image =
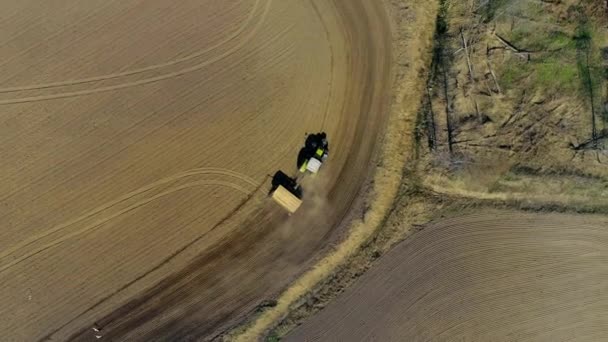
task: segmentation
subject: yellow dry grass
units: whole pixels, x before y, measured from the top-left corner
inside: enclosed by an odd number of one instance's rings
[[[450,179],[437,175],[428,175],[421,185],[436,193],[464,199],[495,201],[510,201],[530,203],[536,203],[539,207],[557,205],[564,207],[577,208],[585,208],[604,207],[608,204],[607,191],[603,186],[599,191],[593,188],[596,184],[591,183],[570,191],[563,190],[579,185],[576,179],[552,179],[548,177],[530,178],[514,184],[513,188],[507,188],[503,190],[495,190],[476,188],[466,181],[455,179]]]

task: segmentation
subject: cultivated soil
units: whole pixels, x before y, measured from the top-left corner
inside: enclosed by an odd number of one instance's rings
[[[608,234],[606,217],[565,214],[541,214],[482,210],[475,214],[438,220],[431,223],[385,255],[375,266],[337,299],[287,337],[286,341],[548,341],[599,341],[608,333],[608,298],[604,295],[608,289]]]
[[[367,174],[389,109],[391,82],[391,34],[383,3],[366,1],[188,0],[176,2],[153,0],[55,1],[49,4],[26,0],[0,3],[0,54],[3,58],[0,74],[0,329],[3,339],[19,341],[48,340],[96,340],[92,328],[96,323],[104,340],[173,341],[211,339],[238,322],[265,300],[275,296],[322,252],[355,199]],[[327,131],[332,155],[318,179],[309,182],[310,200],[291,218],[267,198],[269,178],[277,169],[295,173],[295,159],[307,132]]]

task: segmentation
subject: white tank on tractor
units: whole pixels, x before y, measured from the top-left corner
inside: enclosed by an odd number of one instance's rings
[[[319,170],[322,164],[323,163],[319,160],[315,158],[310,158],[312,159],[309,159],[306,166],[306,170],[314,174],[316,174]]]

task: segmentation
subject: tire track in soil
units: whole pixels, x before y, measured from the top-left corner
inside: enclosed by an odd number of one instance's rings
[[[249,192],[245,189],[232,183],[217,181],[199,181],[197,182],[188,183],[182,186],[163,192],[152,197],[138,202],[109,216],[100,219],[73,232],[63,235],[59,238],[30,251],[19,258],[15,258],[10,262],[0,267],[0,274],[15,266],[37,255],[70,239],[76,236],[92,231],[113,219],[129,212],[153,201],[181,190],[192,188],[198,186],[220,186],[232,188],[245,194]]]
[[[216,168],[201,168],[191,170],[168,177],[128,193],[112,201],[93,209],[86,213],[69,221],[58,225],[37,235],[32,236],[18,244],[0,252],[0,260],[4,259],[13,254],[17,251],[30,246],[36,242],[52,234],[63,230],[78,223],[94,216],[134,197],[150,191],[163,185],[188,177],[199,175],[220,175],[237,178],[254,187],[258,187],[259,183],[247,176],[233,171]],[[100,219],[80,229],[65,235],[30,252],[21,257],[12,260],[11,262],[0,267],[0,273],[34,256],[75,236],[79,235],[99,226],[116,217],[147,204],[155,200],[181,190],[197,186],[221,186],[228,187],[247,194],[248,190],[232,182],[212,181],[199,181],[189,183],[163,192],[159,194],[137,202],[109,216]]]
[[[332,215],[327,222],[320,223],[305,215],[307,203],[297,216],[286,223],[276,211],[264,210],[251,217],[251,221],[207,251],[178,273],[164,279],[151,289],[147,290],[113,311],[96,320],[104,329],[104,337],[117,340],[181,340],[186,338],[206,340],[241,320],[263,298],[272,298],[307,265],[307,258],[318,253],[324,239],[347,213],[358,193],[360,183],[365,174],[384,120],[385,107],[389,101],[385,91],[390,82],[390,33],[387,26],[379,33],[370,29],[376,21],[385,17],[380,4],[374,8],[376,16],[368,19],[365,10],[377,5],[367,5],[362,1],[344,3],[344,8],[337,9],[340,28],[337,32],[353,40],[348,40],[350,50],[347,58],[352,75],[344,92],[345,101],[341,109],[352,122],[351,127],[341,129],[341,142],[348,145],[343,153],[349,155],[330,176],[339,178],[327,188]],[[68,340],[88,340],[90,327],[84,327]],[[287,227],[291,233],[306,231],[306,236],[285,239]]]
[[[384,41],[384,31],[376,28],[385,24],[377,5],[361,0],[349,2],[332,2],[325,8],[320,0],[316,2],[328,23],[332,42],[345,49],[335,49],[332,60],[339,71],[334,71],[329,103],[336,109],[328,119],[336,122],[337,129],[332,128],[336,148],[335,162],[327,168],[329,203],[333,216],[329,219],[312,218],[303,211],[286,222],[284,213],[271,206],[258,208],[239,229],[230,230],[208,249],[204,250],[191,264],[180,266],[178,272],[161,280],[151,288],[135,292],[124,305],[91,311],[84,317],[61,331],[61,339],[74,331],[82,330],[83,335],[76,334],[71,338],[90,340],[90,320],[99,320],[104,327],[106,339],[157,340],[165,337],[169,340],[180,340],[182,333],[205,338],[212,335],[241,319],[262,299],[276,294],[304,269],[312,258],[318,255],[327,243],[324,238],[334,231],[356,197],[368,169],[382,124],[389,98],[385,91],[390,82],[387,71],[390,67],[386,60],[391,48]],[[301,85],[291,87],[300,91],[287,106],[298,111],[279,111],[287,114],[274,116],[270,122],[297,120],[291,113],[305,113],[304,91],[314,90],[317,83],[305,79]],[[314,118],[327,117],[328,111],[323,112],[323,100],[313,114],[297,118],[307,125]],[[304,52],[298,60],[305,69],[329,61],[311,58]],[[314,15],[312,9],[301,14],[299,5],[297,11],[283,9],[286,16],[295,16],[300,25],[310,15]],[[290,132],[286,129],[281,132],[288,140],[277,140],[282,144],[301,139],[297,128]],[[308,38],[303,46],[319,53],[327,54],[327,45],[317,46]],[[42,336],[63,322],[60,317],[46,327],[36,328]],[[311,33],[303,24],[294,34],[309,38]],[[315,27],[314,37],[325,37],[318,22],[312,20]],[[252,38],[264,44],[270,34],[264,33]],[[173,315],[177,312],[191,313],[187,316]],[[374,16],[364,13],[373,7]],[[286,237],[297,232],[298,236]],[[280,34],[292,35],[291,31]]]
[[[329,93],[327,99],[320,129],[322,131],[325,129],[327,117],[329,114],[329,110],[330,102],[333,96],[334,70],[335,66],[334,65],[334,48],[329,30],[327,24],[324,20],[318,7],[315,3],[315,0],[310,0],[310,3],[323,27],[325,32],[325,36],[330,50],[330,72],[329,89]]]
[[[79,318],[91,312],[102,305],[109,300],[154,272],[158,270],[170,262],[170,261],[193,245],[200,241],[210,233],[220,227],[228,221],[242,209],[259,191],[265,184],[265,182],[261,182],[254,190],[250,192],[246,198],[242,201],[230,212],[209,230],[200,235],[169,255],[156,265],[114,291],[96,302],[92,305],[74,317],[39,340],[40,341],[51,341],[53,336],[54,335],[74,322]]]
[[[96,320],[97,324],[103,327],[104,337],[113,340],[133,340],[133,333],[167,311],[179,306],[181,311],[190,311],[183,304],[183,297],[191,292],[193,286],[202,289],[210,288],[222,275],[217,268],[219,263],[226,260],[238,261],[250,256],[253,251],[252,246],[260,247],[258,242],[272,233],[272,227],[267,224],[263,224],[256,228],[255,222],[267,222],[275,216],[271,211],[263,210],[257,212],[250,216],[245,228],[233,232],[214,247],[200,255],[187,267],[165,278],[136,297],[131,299],[107,315]],[[181,323],[173,329],[169,329],[166,323],[156,324],[148,331],[138,332],[136,340],[148,341],[152,340],[183,341],[185,332]],[[200,330],[212,329],[214,325],[233,318],[240,310],[225,314],[220,314],[220,319],[209,316],[207,321],[199,322],[197,328],[200,337]],[[66,341],[90,341],[90,327],[85,327],[69,336]],[[196,307],[198,303],[190,302],[187,307]],[[183,320],[175,319],[184,323],[189,319],[184,315]],[[217,312],[225,310],[219,306]],[[241,308],[248,306],[244,303]]]
[[[258,8],[262,0],[256,0],[246,19],[238,29],[231,35],[225,39],[205,49],[196,52],[187,56],[159,64],[149,66],[128,71],[81,79],[30,85],[5,88],[0,88],[0,93],[8,93],[24,91],[46,89],[50,88],[63,87],[108,80],[129,76],[172,66],[186,62],[204,55],[226,44],[235,39],[244,32],[254,19]]]
[[[270,9],[273,0],[268,0],[260,19],[256,24],[252,30],[247,33],[246,37],[233,47],[223,53],[191,67],[163,75],[126,83],[93,89],[47,95],[36,96],[4,100],[0,100],[0,105],[20,104],[60,99],[70,98],[107,92],[145,85],[161,81],[170,79],[184,75],[200,70],[209,65],[217,62],[231,55],[243,47],[257,33],[264,23]]]

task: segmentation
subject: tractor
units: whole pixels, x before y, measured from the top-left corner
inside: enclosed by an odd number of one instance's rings
[[[277,171],[272,179],[272,186],[269,194],[273,199],[276,202],[291,214],[295,213],[302,204],[303,193],[299,181],[306,173],[317,174],[321,166],[328,159],[328,142],[325,132],[307,135],[306,140],[297,157],[297,164],[299,175],[294,178],[290,177],[282,171]]]

